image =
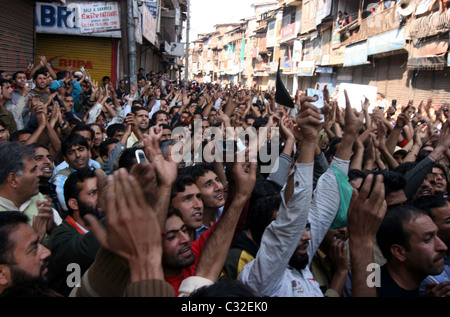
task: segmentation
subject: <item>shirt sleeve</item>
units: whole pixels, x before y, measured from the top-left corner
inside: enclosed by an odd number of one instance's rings
[[[310,263],[312,258],[334,220],[338,211],[340,203],[340,192],[338,183],[336,177],[332,168],[329,168],[318,180],[316,189],[314,191],[313,198],[309,215],[309,221],[311,225],[311,239],[308,248],[308,253],[310,256]],[[335,157],[332,162],[331,165],[338,168],[347,175],[350,161],[340,159]]]
[[[64,192],[64,184],[67,178],[67,176],[60,174],[57,175],[56,174],[53,180],[53,184],[56,185],[56,189],[55,190],[59,201],[63,210],[66,211],[68,210],[66,204],[65,205]]]
[[[282,203],[279,208],[276,218],[266,229],[262,238],[260,248],[254,261],[251,262],[245,266],[238,279],[245,284],[256,294],[263,295],[273,293],[273,291],[279,288],[282,277],[288,265],[290,259],[297,246],[306,225],[311,202],[313,173],[313,163],[308,164],[296,163],[294,173],[294,185],[293,194],[287,203],[284,198],[285,188],[281,192]]]

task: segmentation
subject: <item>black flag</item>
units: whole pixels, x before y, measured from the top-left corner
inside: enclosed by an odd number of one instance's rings
[[[284,85],[281,79],[280,63],[280,59],[279,58],[276,84],[276,88],[275,101],[279,104],[290,108],[294,108],[295,106],[293,101],[287,90]]]

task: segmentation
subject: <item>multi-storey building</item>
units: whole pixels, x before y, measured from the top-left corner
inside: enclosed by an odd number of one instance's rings
[[[39,1],[23,0],[5,0],[0,2],[0,69],[12,73],[18,70],[26,70],[28,63],[39,63],[39,56],[45,56],[55,72],[64,70],[69,66],[73,66],[74,71],[79,71],[82,67],[90,72],[93,79],[101,82],[103,76],[109,76],[114,84],[119,78],[131,79],[141,67],[147,72],[168,72],[173,79],[181,72],[182,60],[185,55],[182,42],[183,23],[186,19],[187,5],[186,0],[126,0],[104,1],[66,0],[43,0]],[[134,62],[130,62],[131,55]]]
[[[197,63],[197,79],[202,81],[204,73],[215,74],[207,80],[238,80],[249,86],[256,82],[265,88],[274,86],[277,68],[280,62],[283,83],[291,93],[311,87],[327,85],[332,93],[344,83],[374,86],[389,100],[397,99],[398,103],[405,104],[410,100],[424,100],[432,97],[435,102],[442,102],[450,97],[450,64],[448,55],[450,12],[445,8],[440,8],[440,1],[420,0],[383,1],[369,0],[352,1],[348,0],[280,0],[255,5],[255,16],[240,21],[225,32],[215,32],[204,35],[202,50],[218,51],[216,55],[212,54],[209,66],[199,59]],[[346,13],[348,17],[343,25],[338,23],[339,12]],[[219,49],[219,37],[222,44]]]

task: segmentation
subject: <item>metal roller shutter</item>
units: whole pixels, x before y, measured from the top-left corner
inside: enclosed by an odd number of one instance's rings
[[[113,62],[112,58],[116,59],[116,56],[112,57],[113,51],[113,41],[109,38],[96,38],[76,36],[45,34],[37,34],[37,43],[36,56],[46,56],[47,60],[51,63],[54,70],[56,72],[65,70],[68,66],[73,66],[74,71],[79,71],[82,66],[90,72],[92,78],[101,84],[103,76],[107,76],[112,77],[112,73],[115,72],[114,65],[116,65],[115,61]]]
[[[376,86],[376,72],[374,67],[371,63],[371,65],[366,65],[362,66],[363,71],[362,80],[362,84],[365,85],[369,85]]]
[[[389,100],[397,99],[397,104],[406,105],[409,99],[408,74],[406,66],[408,57],[407,54],[403,54],[399,55],[393,55],[389,57],[388,87],[386,97]]]
[[[445,100],[445,102],[449,102],[450,100],[450,68],[447,67],[440,71],[434,71],[434,76],[433,93],[432,97],[434,102],[438,102],[442,104]]]
[[[387,94],[388,86],[389,61],[385,58],[381,58],[383,59],[377,59],[375,63],[376,73],[376,85],[378,89],[378,92],[383,94],[385,95]]]
[[[33,62],[34,44],[34,2],[25,0],[2,0],[0,3],[0,69],[6,71],[11,75],[18,70],[26,70],[28,63]]]
[[[363,68],[362,66],[358,66],[354,68],[353,75],[353,83],[356,84],[362,84],[363,74]]]
[[[418,105],[423,99],[425,101],[432,96],[433,92],[434,71],[430,70],[422,70],[415,72],[413,82],[414,92],[414,105]]]

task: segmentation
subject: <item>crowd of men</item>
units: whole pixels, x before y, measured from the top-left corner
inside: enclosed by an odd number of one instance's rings
[[[314,99],[299,90],[293,97],[296,107],[290,108],[276,102],[276,89],[221,82],[203,83],[170,79],[167,74],[139,70],[137,84],[127,89],[125,79],[115,85],[106,75],[100,83],[92,79],[89,72],[74,72],[72,67],[56,74],[43,56],[37,66],[10,74],[0,71],[0,297],[40,296],[87,297],[103,296],[280,297],[403,297],[450,297],[450,204],[448,198],[450,151],[449,104],[440,100],[411,100],[407,105],[392,104],[380,93],[376,104],[362,103],[360,113],[353,108],[345,90],[346,107],[340,107],[324,86],[324,109],[313,106]],[[207,158],[203,153],[212,153],[213,159]],[[274,160],[264,160],[266,153]]]

